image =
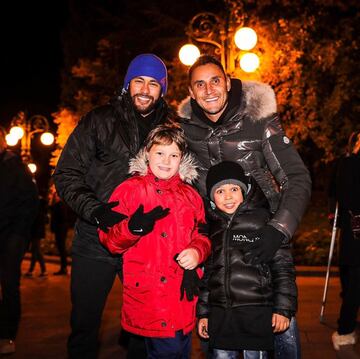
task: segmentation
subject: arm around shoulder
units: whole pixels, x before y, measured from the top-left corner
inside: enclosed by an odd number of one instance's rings
[[[202,230],[206,223],[205,217],[205,213],[203,201],[199,194],[193,189],[195,195],[192,202],[195,206],[195,227],[192,233],[191,240],[190,244],[189,244],[188,248],[194,248],[198,252],[199,256],[199,263],[203,263],[207,258],[210,254],[211,250],[211,243],[208,237],[204,234]]]
[[[309,202],[311,194],[311,180],[310,175],[300,156],[291,141],[285,134],[281,126],[278,116],[275,116],[268,120],[264,129],[263,140],[263,151],[266,162],[279,187],[280,193],[280,198],[278,207],[272,219],[269,223],[271,225],[281,232],[290,240],[297,228]]]

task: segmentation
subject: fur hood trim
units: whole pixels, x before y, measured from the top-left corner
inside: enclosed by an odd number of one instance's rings
[[[198,178],[197,166],[194,158],[189,152],[182,157],[180,164],[179,173],[181,180],[185,182],[190,184]],[[144,176],[148,173],[148,166],[146,157],[146,153],[145,149],[141,149],[138,153],[136,157],[131,159],[129,163],[129,173],[132,174],[138,173],[139,175]]]
[[[277,107],[275,93],[270,85],[255,81],[242,81],[242,93],[245,103],[244,110],[244,114],[249,116],[253,121],[258,121],[269,116],[277,112]],[[190,101],[190,95],[179,104],[178,109],[178,114],[180,117],[190,119],[192,111]]]

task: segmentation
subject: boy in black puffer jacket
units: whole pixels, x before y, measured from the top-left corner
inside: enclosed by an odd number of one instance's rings
[[[288,328],[297,308],[297,289],[295,281],[295,270],[289,244],[284,242],[270,262],[256,265],[246,262],[247,245],[259,239],[251,234],[270,220],[271,216],[267,199],[253,178],[246,177],[241,166],[234,162],[224,161],[210,168],[206,181],[208,195],[213,205],[210,224],[210,238],[212,242],[212,253],[205,266],[205,273],[201,287],[197,309],[199,335],[203,338],[209,338],[209,345],[212,350],[212,358],[234,358],[240,351],[244,351],[244,358],[267,358],[267,351],[273,350],[274,333],[284,332]]]

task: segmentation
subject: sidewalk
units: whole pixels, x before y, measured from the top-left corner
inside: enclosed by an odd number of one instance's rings
[[[325,277],[327,269],[327,267],[325,266],[296,266],[297,277],[298,276],[304,276],[317,277],[315,276]],[[50,255],[44,255],[45,261],[48,263],[59,263],[59,257]],[[337,266],[332,266],[330,269],[330,275],[331,277],[339,275],[338,268]],[[31,253],[27,252],[25,255],[25,259],[26,259],[30,260],[31,256]],[[71,258],[68,258],[69,263],[71,264]]]
[[[15,359],[66,359],[66,340],[69,333],[69,317],[70,309],[69,276],[50,276],[46,279],[35,277],[34,278],[23,278],[21,286],[23,303],[23,315],[18,337],[16,341],[17,352],[8,358]],[[298,267],[299,306],[298,317],[302,348],[302,359],[337,359],[336,354],[331,345],[331,334],[335,330],[337,317],[339,309],[339,279],[331,276],[324,319],[325,323],[320,325],[319,319],[326,268]],[[121,285],[117,279],[110,294],[104,313],[100,337],[101,344],[99,359],[121,359],[127,357],[124,349],[117,345],[117,341],[120,328],[119,319],[120,313]],[[201,352],[198,337],[194,334],[193,341],[192,359],[205,359]],[[47,258],[48,273],[52,273],[58,270],[57,258]],[[23,264],[23,273],[28,269],[29,261],[25,260]],[[356,350],[360,354],[360,345],[358,344]],[[341,359],[350,358],[350,356],[342,356]]]

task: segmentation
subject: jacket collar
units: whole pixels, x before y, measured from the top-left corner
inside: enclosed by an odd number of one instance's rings
[[[187,153],[183,157],[180,163],[179,174],[179,178],[183,181],[187,183],[191,183],[198,178],[197,166],[194,158],[191,154]],[[151,172],[148,166],[146,158],[146,153],[145,149],[141,149],[135,158],[132,158],[129,163],[129,173],[133,174],[137,173],[141,176],[144,176]],[[166,180],[162,182],[167,182]]]
[[[244,115],[245,115],[255,122],[267,117],[277,112],[277,108],[275,94],[272,88],[266,84],[254,81],[242,81],[241,95],[240,99],[234,96],[234,100],[238,103],[238,109],[240,105]],[[180,103],[178,110],[178,115],[183,118],[187,119],[191,119],[193,112],[189,96]],[[232,87],[236,85],[237,79],[232,79],[231,81]],[[230,117],[228,113],[227,118]]]

